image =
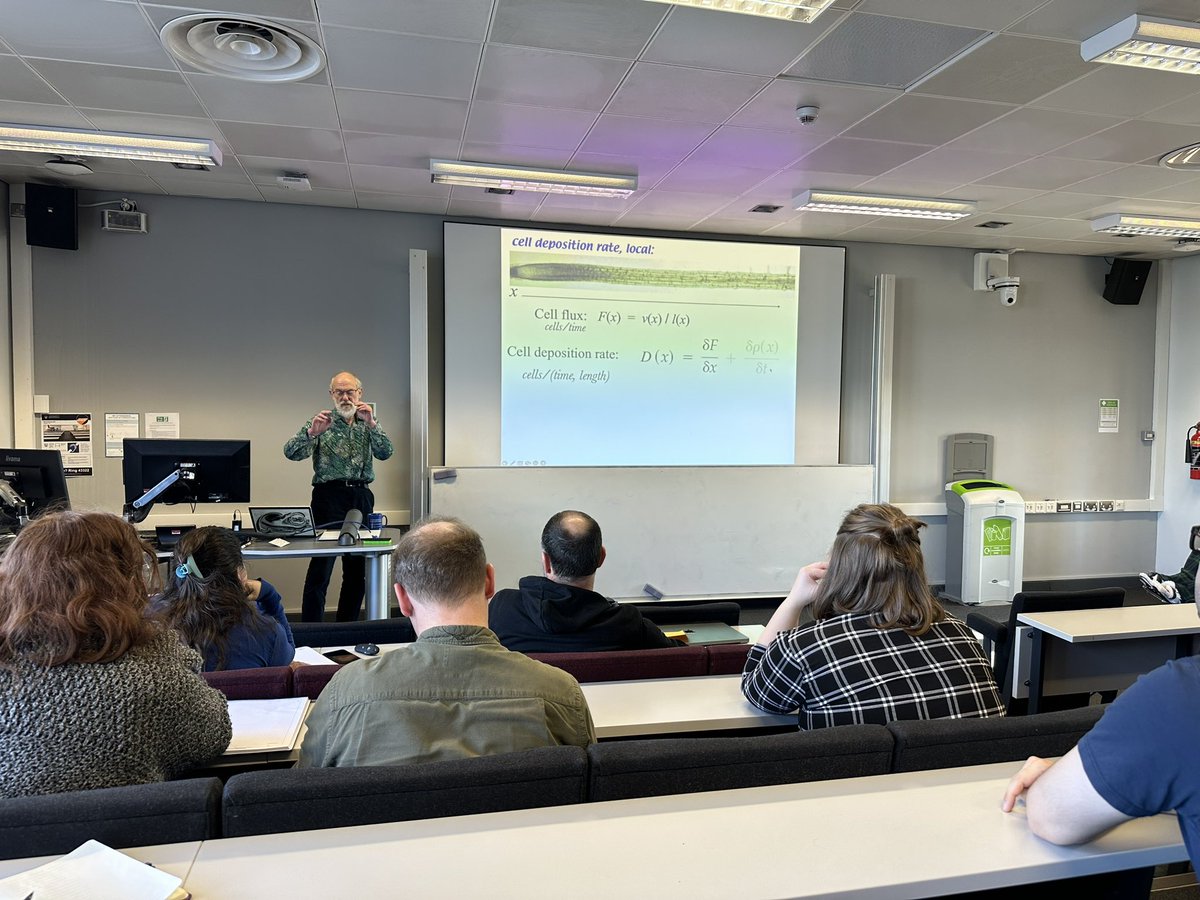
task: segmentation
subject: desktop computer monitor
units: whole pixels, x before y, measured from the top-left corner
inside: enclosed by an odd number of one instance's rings
[[[61,454],[58,450],[4,449],[0,451],[0,509],[7,507],[15,514],[13,499],[14,495],[24,502],[26,515],[32,516],[49,509],[70,509],[70,502]]]
[[[126,504],[130,504],[142,497],[174,473],[179,472],[179,478],[151,499],[157,503],[184,503],[189,504],[223,502],[250,503],[250,442],[246,440],[158,439],[124,439],[123,478]]]

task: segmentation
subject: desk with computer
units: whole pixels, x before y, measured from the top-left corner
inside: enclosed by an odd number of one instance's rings
[[[124,488],[123,518],[134,524],[143,523],[155,503],[194,506],[201,503],[250,503],[250,441],[237,439],[131,439],[125,439],[122,469]],[[389,605],[388,564],[395,542],[362,527],[361,515],[352,513],[344,522],[314,524],[309,507],[250,507],[252,529],[244,532],[247,541],[242,553],[249,558],[310,558],[316,556],[361,555],[366,559],[367,618],[387,618]],[[0,536],[0,552],[20,529],[34,516],[46,510],[71,506],[61,455],[57,450],[16,449],[0,451]],[[158,525],[153,532],[142,532],[142,537],[155,546],[160,558],[169,558],[173,545],[193,524]],[[230,524],[241,531],[240,512],[234,512]]]

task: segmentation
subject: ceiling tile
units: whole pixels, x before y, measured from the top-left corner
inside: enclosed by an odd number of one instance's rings
[[[930,147],[911,144],[846,138],[836,138],[823,145],[796,164],[793,168],[867,175],[878,175],[929,151]]]
[[[302,173],[308,177],[314,189],[327,190],[350,190],[352,186],[349,167],[343,163],[239,155],[238,160],[253,183],[264,185],[275,185],[277,176],[287,173]]]
[[[1172,150],[1200,141],[1200,126],[1192,126],[1140,121],[1129,121],[1054,150],[1050,155],[1082,159],[1103,160],[1132,163],[1150,159],[1156,160]]]
[[[321,21],[330,25],[341,25],[442,37],[482,41],[486,33],[492,0],[455,0],[451,2],[432,3],[427,0],[319,0]]]
[[[1035,189],[1044,191],[1056,189],[1092,176],[1103,174],[1117,167],[1114,163],[1061,159],[1050,157],[1038,157],[1010,168],[979,179],[980,183],[985,184]]]
[[[448,198],[437,198],[406,196],[397,194],[381,194],[359,191],[356,194],[360,209],[384,210],[441,215],[445,213],[449,202]]]
[[[448,140],[460,140],[463,133],[469,104],[465,101],[353,90],[334,90],[337,113],[343,130],[390,134],[404,134]]]
[[[1047,0],[1007,0],[1000,2],[993,0],[863,0],[854,7],[858,11],[875,13],[949,25],[953,25],[989,31],[1001,31],[1031,11],[1045,4]]]
[[[1016,202],[1000,210],[1001,213],[1010,213],[1014,215],[1052,217],[1077,217],[1084,212],[1098,205],[1116,201],[1113,197],[1082,193],[1047,193],[1039,196]]]
[[[0,32],[9,46],[22,56],[174,70],[171,58],[163,48],[156,33],[135,4],[98,3],[93,0],[5,0],[0,6]]]
[[[89,129],[93,127],[80,112],[69,106],[19,102],[0,100],[0,121],[14,123]]]
[[[724,207],[734,199],[733,193],[723,197],[710,193],[666,191],[656,188],[638,202],[636,208],[639,214],[661,215],[670,214],[686,218],[690,216],[697,218],[709,215]]]
[[[1144,113],[1139,118],[1150,121],[1179,124],[1200,125],[1200,93],[1194,93],[1183,99]]]
[[[631,66],[629,60],[611,59],[525,48],[490,45],[486,46],[475,96],[477,100],[502,101],[527,105],[599,111],[604,108]]]
[[[406,135],[389,135],[369,134],[345,131],[344,136],[347,161],[353,164],[393,166],[427,169],[430,158],[458,159],[459,141]]]
[[[981,44],[917,87],[918,93],[1022,104],[1029,102],[1069,81],[1086,74],[1097,65],[1081,60],[1077,47],[1065,43],[1020,36],[1001,34]]]
[[[1198,83],[1195,77],[1117,65],[1101,65],[1084,77],[1034,101],[1033,106],[1077,112],[1132,117],[1183,98],[1195,95]]]
[[[228,156],[222,166],[204,170],[179,170],[169,163],[153,162],[137,162],[136,168],[159,183],[164,180],[180,184],[187,182],[207,185],[212,184],[233,184],[250,185],[251,181],[236,159]]]
[[[239,12],[247,15],[272,19],[292,19],[313,22],[317,19],[312,0],[236,0],[236,7]],[[151,4],[142,0],[143,5],[148,9],[156,8],[175,8],[175,16],[209,11],[207,9],[195,9],[196,3],[166,1],[155,4]],[[322,14],[331,0],[321,0]],[[217,8],[229,8],[219,4]]]
[[[633,68],[607,107],[606,112],[618,114],[653,117],[676,121],[719,124],[726,120],[769,82],[766,78],[695,69],[638,62]]]
[[[776,173],[774,169],[745,168],[724,163],[687,160],[658,183],[658,187],[668,191],[701,192],[713,191],[725,194],[745,192]]]
[[[531,220],[549,224],[580,225],[604,227],[611,226],[621,214],[608,210],[591,210],[553,206],[548,203],[543,203],[531,216]]]
[[[773,170],[789,166],[809,153],[828,139],[822,135],[810,135],[799,132],[778,132],[724,125],[702,143],[688,159],[696,161]]]
[[[887,178],[941,179],[958,184],[971,182],[997,171],[1008,168],[1029,158],[1023,155],[939,148],[889,171]]]
[[[532,147],[575,150],[596,120],[596,113],[592,112],[521,106],[477,101],[472,105],[467,125],[465,140],[472,142],[511,144]]]
[[[152,178],[146,175],[103,173],[97,173],[93,176],[86,176],[81,180],[72,179],[70,185],[83,189],[101,191],[115,191],[135,193],[158,194],[166,193]],[[96,222],[100,217],[96,215]]]
[[[1144,192],[1143,196],[1147,198],[1181,201],[1200,205],[1200,178],[1194,178],[1191,180],[1176,184],[1168,188],[1155,191]]]
[[[718,216],[707,217],[692,226],[692,230],[710,234],[744,236],[759,236],[773,223],[772,216],[759,214],[753,219],[733,218]]]
[[[985,35],[983,31],[859,13],[850,14],[788,70],[789,75],[846,83],[901,88],[909,86]]]
[[[1038,155],[1119,123],[1119,118],[1079,114],[1023,107],[951,142],[949,146],[955,149],[984,150],[1031,155]]]
[[[192,91],[178,72],[96,65],[54,60],[36,59],[29,63],[74,106],[189,116],[204,116],[204,111]]]
[[[355,190],[373,193],[397,193],[415,196],[449,197],[450,186],[432,183],[428,166],[421,168],[410,168],[386,166],[351,165],[350,169]]]
[[[909,94],[898,98],[845,132],[844,136],[930,144],[944,143],[1011,111],[1012,106],[930,97]]]
[[[183,179],[155,178],[155,180],[169,195],[181,196],[202,197],[216,199],[262,200],[258,186],[247,183],[243,184],[223,182],[219,183],[208,183]]]
[[[688,155],[714,131],[713,126],[681,123],[611,115],[601,115],[580,148],[581,152],[625,156],[645,156],[678,161]]]
[[[886,174],[864,181],[859,190],[864,192],[927,197],[947,197],[955,199],[972,199],[975,192],[973,185],[964,185],[961,179],[931,176],[926,179],[902,174],[906,166],[901,166]]]
[[[569,149],[536,148],[507,144],[500,144],[468,142],[463,144],[462,151],[458,159],[488,162],[495,162],[555,169],[566,168],[573,154]]]
[[[426,96],[468,99],[471,95],[481,50],[478,43],[327,26],[324,30],[331,79],[336,87],[388,91]]]
[[[664,215],[639,210],[635,207],[615,221],[614,225],[621,228],[629,228],[664,231],[686,230],[705,216],[699,215],[689,217],[685,215]]]
[[[496,43],[564,50],[631,59],[639,55],[668,10],[661,4],[634,2],[626,0],[498,0],[489,40]]]
[[[266,84],[249,82],[211,75],[192,74],[186,77],[212,118],[254,123],[338,129],[339,121],[332,90],[328,86],[313,84]]]
[[[1071,192],[1097,194],[1128,198],[1154,195],[1157,191],[1168,190],[1187,183],[1194,177],[1185,172],[1177,172],[1155,166],[1134,165],[1115,168],[1101,175],[1074,182],[1063,189]]]
[[[891,89],[858,87],[796,78],[779,78],[770,84],[730,119],[730,124],[753,127],[764,127],[779,130],[798,130],[813,134],[835,135],[899,97],[901,92]],[[806,105],[818,106],[821,112],[814,122],[801,124],[794,113],[797,108]]]
[[[1079,42],[1105,29],[1133,13],[1196,21],[1199,16],[1194,0],[1053,0],[1040,9],[1033,12],[1016,24],[1011,30],[1027,34],[1033,34]]]
[[[352,191],[340,191],[316,189],[309,191],[296,191],[273,185],[260,185],[258,189],[264,200],[279,203],[349,208],[354,208],[358,205],[355,195]]]
[[[235,152],[258,156],[308,159],[339,162],[346,159],[341,133],[335,130],[328,130],[229,122],[219,123]]]
[[[609,174],[635,174],[638,178],[639,189],[648,189],[654,187],[676,165],[676,161],[645,157],[635,157],[585,152],[578,152],[571,159],[569,168]]]
[[[656,62],[743,73],[775,76],[788,67],[796,57],[819,38],[829,28],[826,22],[802,23],[747,16],[734,21],[715,15],[709,10],[680,8],[673,11],[641,57],[644,61]]]
[[[756,186],[738,201],[749,200],[746,207],[759,203],[769,203],[791,208],[794,195],[802,191],[813,189],[855,190],[867,179],[861,175],[813,171],[788,170],[772,176]]]
[[[3,85],[3,95],[5,100],[42,104],[62,104],[66,101],[22,60],[11,56],[0,56],[0,85]]]

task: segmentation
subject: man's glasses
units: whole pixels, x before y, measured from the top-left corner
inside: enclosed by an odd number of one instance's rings
[[[336,397],[343,396],[351,397],[359,393],[359,389],[331,389],[330,394]]]

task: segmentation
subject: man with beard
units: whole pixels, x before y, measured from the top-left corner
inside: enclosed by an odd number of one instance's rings
[[[362,383],[353,373],[341,372],[331,380],[329,392],[334,402],[334,410],[324,409],[314,416],[284,445],[284,456],[295,461],[311,457],[313,461],[312,508],[316,524],[340,523],[351,509],[362,511],[364,518],[373,511],[374,497],[369,485],[374,480],[373,459],[386,460],[393,454],[393,444],[374,417],[371,405],[362,402]],[[312,558],[304,583],[301,621],[323,621],[326,593],[335,561],[334,556]],[[337,621],[352,621],[358,618],[365,587],[365,562],[362,556],[344,555]]]

